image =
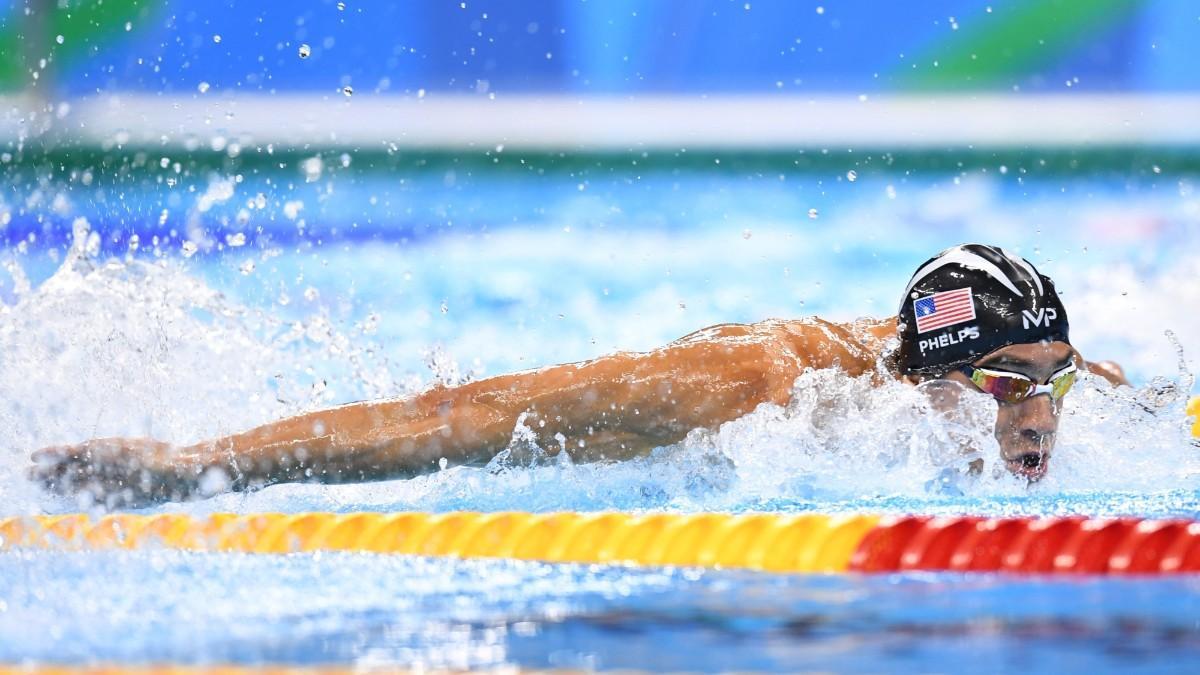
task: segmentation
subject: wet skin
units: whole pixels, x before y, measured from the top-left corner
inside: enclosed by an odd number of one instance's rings
[[[995,433],[1006,467],[1015,474],[1036,482],[1045,475],[1054,447],[1063,400],[1053,401],[1049,394],[1039,394],[1015,403],[999,402]],[[977,367],[1023,375],[1038,384],[1047,383],[1054,374],[1073,363],[1082,369],[1085,365],[1078,352],[1062,341],[1014,345],[993,351],[972,364]],[[973,383],[962,371],[954,371],[944,379],[958,383],[970,390],[979,391]]]
[[[42,449],[32,456],[31,478],[64,495],[85,491],[100,496],[122,495],[109,505],[145,503],[280,482],[346,482],[408,477],[448,465],[485,463],[508,445],[519,422],[533,432],[544,447],[554,449],[560,436],[576,461],[622,460],[680,441],[694,428],[715,428],[766,403],[787,405],[796,379],[805,369],[839,368],[850,376],[892,377],[877,368],[885,340],[896,333],[895,319],[863,320],[845,324],[811,319],[711,326],[650,352],[613,354],[588,361],[493,377],[455,387],[435,387],[413,397],[362,402],[302,414],[240,433],[181,447],[150,439],[110,438]],[[1043,394],[1017,404],[1001,404],[995,432],[1009,469],[1034,481],[1045,473],[1057,429],[1060,407]],[[1068,344],[1019,344],[989,353],[977,365],[1018,372],[1040,383],[1073,359],[1085,364]],[[1125,381],[1118,368],[1086,364],[1117,385]],[[954,373],[947,378],[974,388],[965,375]]]

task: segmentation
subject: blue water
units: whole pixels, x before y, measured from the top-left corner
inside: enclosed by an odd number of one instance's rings
[[[1084,579],[1014,579],[983,575],[798,576],[677,569],[658,570],[610,566],[553,565],[507,561],[458,561],[364,554],[265,556],[146,551],[131,553],[0,554],[0,662],[255,664],[337,664],[477,668],[490,667],[683,670],[708,672],[723,670],[875,672],[1058,672],[1081,670],[1135,670],[1139,672],[1186,672],[1200,655],[1200,584],[1195,578],[1119,580]]]
[[[412,480],[342,486],[286,485],[148,509],[156,511],[562,510],[799,511],[1200,516],[1200,459],[1186,432],[1182,395],[1154,414],[1142,406],[1155,376],[1189,387],[1166,329],[1174,331],[1190,369],[1200,351],[1200,319],[1185,308],[1200,306],[1200,204],[1191,175],[1026,177],[992,170],[921,176],[794,173],[605,168],[520,175],[475,172],[339,173],[337,157],[328,157],[322,178],[309,184],[300,173],[246,176],[240,184],[222,176],[126,186],[120,196],[51,184],[35,199],[10,184],[0,205],[7,214],[0,293],[0,514],[71,512],[96,506],[46,495],[23,479],[27,453],[36,447],[106,435],[146,435],[183,443],[239,430],[298,411],[627,349],[649,349],[711,323],[819,315],[838,320],[891,314],[911,269],[944,246],[980,239],[1014,248],[1056,279],[1071,317],[1074,343],[1090,358],[1118,359],[1143,391],[1116,392],[1085,380],[1069,398],[1060,450],[1047,480],[1031,489],[1003,475],[961,476],[935,444],[903,452],[886,420],[915,393],[834,379],[801,381],[797,387],[856,402],[826,445],[805,444],[813,429],[803,410],[762,410],[709,436],[621,465],[578,465],[555,459],[454,468]],[[150,551],[100,554],[0,553],[0,662],[304,663],[795,671],[1189,670],[1200,644],[1195,579],[1117,580],[935,575],[805,577],[327,554],[263,557]],[[936,434],[937,421],[913,420],[910,432]]]

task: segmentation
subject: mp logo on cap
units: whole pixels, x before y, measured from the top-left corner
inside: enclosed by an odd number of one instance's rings
[[[1022,310],[1023,327],[1027,329],[1044,325],[1045,327],[1049,328],[1051,320],[1057,319],[1057,309],[1048,306],[1047,308],[1039,309],[1036,314],[1028,310]]]

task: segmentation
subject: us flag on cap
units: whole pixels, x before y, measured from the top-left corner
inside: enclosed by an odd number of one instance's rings
[[[936,293],[913,300],[918,334],[934,330],[958,323],[973,320],[976,316],[971,287]]]

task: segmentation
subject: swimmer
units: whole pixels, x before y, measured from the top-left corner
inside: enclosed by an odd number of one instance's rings
[[[1052,282],[1027,261],[998,247],[970,244],[949,248],[920,266],[905,288],[897,317],[838,324],[819,319],[765,321],[750,325],[728,324],[708,327],[648,353],[618,353],[587,361],[498,376],[453,387],[438,386],[408,398],[360,402],[292,417],[238,434],[182,447],[147,439],[108,438],[40,450],[33,455],[32,478],[61,494],[88,492],[109,505],[178,499],[213,492],[212,486],[241,489],[282,482],[351,482],[410,477],[451,465],[484,464],[509,445],[518,421],[530,428],[544,448],[563,446],[575,461],[621,460],[642,455],[656,447],[677,443],[695,428],[713,429],[766,403],[784,406],[790,401],[795,380],[806,369],[839,368],[853,377],[869,373],[913,383],[948,382],[995,397],[999,402],[995,433],[1008,470],[1033,482],[1045,475],[1054,448],[1062,402],[1080,372],[1088,369],[1116,384],[1128,384],[1117,365],[1086,363],[1070,343],[1068,317]],[[942,405],[953,405],[957,395],[937,396]]]

